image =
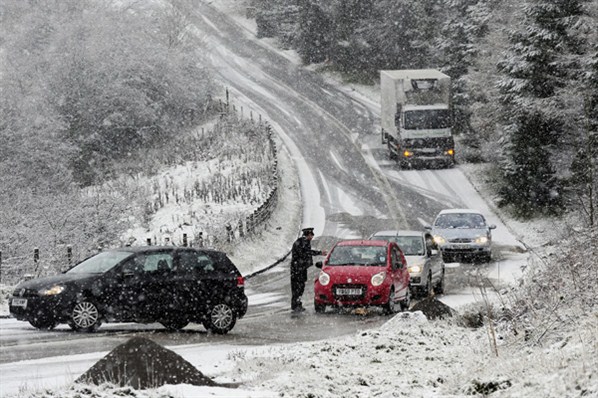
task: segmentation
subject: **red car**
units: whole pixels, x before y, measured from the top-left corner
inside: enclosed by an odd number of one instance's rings
[[[324,262],[317,262],[316,267],[322,269],[314,284],[314,304],[316,312],[321,313],[325,311],[327,306],[348,307],[381,306],[386,314],[395,313],[398,304],[402,310],[408,309],[410,304],[409,282],[410,278],[405,257],[398,245],[394,242],[378,240],[345,240],[337,243],[330,252]]]

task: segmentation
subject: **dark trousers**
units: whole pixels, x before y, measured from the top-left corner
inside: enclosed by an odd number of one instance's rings
[[[301,298],[304,292],[305,286],[305,280],[302,278],[295,278],[291,277],[291,286],[292,294],[291,305],[291,309],[294,309],[302,307]]]

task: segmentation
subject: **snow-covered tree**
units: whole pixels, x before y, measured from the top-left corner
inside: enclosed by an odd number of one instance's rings
[[[454,133],[463,135],[468,146],[479,147],[479,135],[474,132],[470,121],[472,112],[470,108],[473,100],[468,83],[468,71],[474,64],[479,51],[476,44],[487,30],[487,23],[490,17],[490,10],[485,1],[475,0],[447,0],[444,6],[447,18],[443,20],[441,29],[436,41],[440,69],[452,78],[452,103],[454,126]]]
[[[299,0],[299,21],[298,32],[296,42],[297,50],[305,64],[324,62],[329,57],[331,40],[330,32],[334,25],[319,4],[311,0]]]
[[[504,178],[500,192],[502,204],[514,205],[519,215],[528,216],[536,212],[555,211],[562,205],[561,184],[553,162],[553,156],[558,154],[558,145],[562,140],[565,123],[560,100],[555,96],[557,91],[568,84],[567,68],[575,61],[566,55],[575,53],[578,42],[570,32],[582,12],[581,2],[567,0],[548,2],[532,0],[525,3],[523,28],[511,34],[509,50],[498,69],[505,75],[499,84],[502,95],[504,120],[501,170]]]
[[[431,66],[431,48],[436,28],[435,18],[436,14],[433,2],[424,2],[413,0],[404,0],[399,2],[390,0],[379,0],[374,2],[373,9],[371,17],[364,21],[361,28],[365,40],[372,48],[371,53],[373,69],[409,69],[426,68]]]
[[[570,183],[575,198],[589,226],[594,228],[598,227],[598,44],[595,44],[592,52],[583,65],[587,69],[580,80],[586,94],[582,96],[583,110],[580,114],[580,134],[577,135],[574,146],[575,151],[571,169],[572,175]]]
[[[254,0],[257,30],[257,37],[277,37],[284,47],[291,47],[296,39],[300,14],[297,0],[287,1],[289,0]]]

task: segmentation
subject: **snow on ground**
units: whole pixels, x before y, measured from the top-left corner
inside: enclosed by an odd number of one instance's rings
[[[129,395],[151,398],[164,397],[438,397],[484,396],[492,393],[492,397],[547,397],[598,396],[596,324],[582,325],[565,336],[563,342],[554,346],[530,348],[507,342],[499,332],[487,328],[473,329],[462,327],[456,319],[429,321],[419,312],[397,314],[380,328],[336,339],[305,343],[255,347],[195,345],[169,347],[217,382],[243,383],[236,389],[180,385],[140,391],[129,391]],[[79,388],[69,387],[72,381],[107,353],[100,352],[91,354],[56,357],[0,365],[0,397],[101,397],[124,396],[121,389],[107,386]],[[282,149],[279,170],[283,175],[279,206],[264,231],[242,243],[229,254],[245,275],[272,263],[286,254],[299,229],[307,221],[302,218],[301,197],[296,169],[292,160],[297,156]],[[533,248],[555,242],[557,229],[551,220],[521,223],[509,219],[480,199],[480,195],[474,191],[462,198],[467,206],[478,208],[496,217],[495,222],[506,226],[503,231],[496,230],[495,239],[497,243],[513,247],[506,258],[496,262],[495,277],[511,284],[520,276],[528,255],[514,250],[524,242]],[[254,22],[243,18],[246,10],[242,0],[215,0],[214,6],[227,8],[250,33],[256,31]],[[460,294],[451,294],[441,300],[455,308],[474,299],[482,303],[484,298],[469,289]],[[470,178],[475,188],[485,197],[483,175],[477,166],[462,165],[458,168]],[[355,91],[356,95],[370,98],[371,93]],[[494,352],[493,341],[497,344],[498,357]]]

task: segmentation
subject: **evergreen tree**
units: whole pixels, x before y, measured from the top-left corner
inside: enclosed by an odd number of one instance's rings
[[[305,64],[322,62],[326,60],[329,54],[331,41],[330,35],[333,25],[328,17],[319,5],[311,0],[300,0],[299,5],[299,24],[296,44],[297,50]]]
[[[513,205],[519,215],[530,216],[539,212],[555,212],[562,207],[561,185],[553,164],[553,155],[557,153],[557,145],[562,139],[564,122],[555,93],[567,84],[567,69],[571,61],[564,54],[573,52],[571,46],[577,44],[569,34],[569,29],[582,12],[578,1],[563,0],[548,2],[534,0],[524,5],[524,29],[512,34],[510,40],[511,45],[506,58],[499,65],[499,71],[505,75],[499,85],[501,91],[505,124],[502,140],[503,144],[501,168],[504,176],[500,191],[501,203]]]
[[[371,61],[373,70],[384,69],[414,69],[431,67],[431,44],[434,38],[435,20],[434,8],[417,0],[404,0],[399,2],[391,0],[379,0],[374,3],[372,12],[370,17],[362,23],[361,29],[364,39],[371,48]]]
[[[364,42],[360,38],[361,34],[359,28],[361,22],[369,17],[372,9],[372,0],[341,0],[335,2],[333,14],[334,27],[333,31],[332,44],[330,55],[332,61],[338,69],[344,72],[349,72],[360,70],[366,61],[368,52]]]
[[[484,1],[476,0],[446,0],[445,8],[447,17],[443,24],[437,39],[436,44],[439,60],[440,69],[452,78],[453,133],[464,135],[466,145],[473,147],[479,147],[479,137],[473,130],[471,123],[471,112],[470,108],[473,101],[469,91],[467,77],[469,69],[475,62],[478,52],[476,43],[484,34],[487,30],[487,25],[490,15],[490,11]]]
[[[588,69],[581,80],[586,91],[583,99],[584,105],[581,132],[578,137],[574,159],[571,168],[572,176],[570,182],[576,199],[589,226],[594,228],[598,227],[598,44],[596,44],[592,54],[587,59],[584,66]]]

